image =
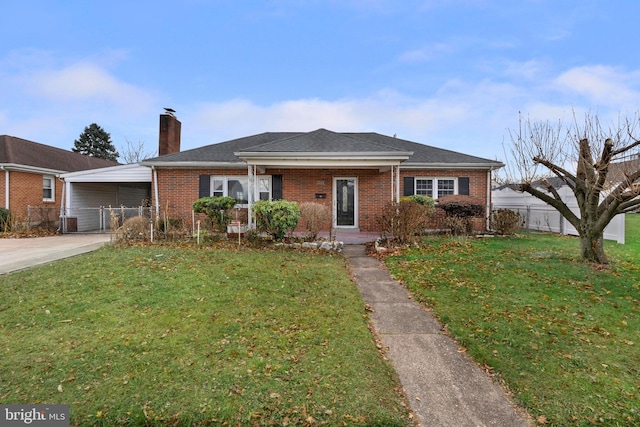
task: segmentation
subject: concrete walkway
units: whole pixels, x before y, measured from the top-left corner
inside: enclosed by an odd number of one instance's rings
[[[491,381],[480,368],[459,351],[456,343],[442,332],[442,328],[432,315],[411,299],[407,290],[400,284],[392,279],[384,264],[377,259],[367,256],[363,245],[346,245],[343,251],[358,287],[365,301],[373,310],[371,314],[372,323],[386,349],[386,353],[396,370],[412,409],[417,416],[421,426],[429,427],[450,426],[460,427],[501,426],[510,427],[529,426],[528,421],[518,413],[506,397],[502,389]]]
[[[67,234],[55,236],[17,239],[0,239],[0,274],[5,274],[44,264],[65,258],[92,251],[110,242],[110,234]]]

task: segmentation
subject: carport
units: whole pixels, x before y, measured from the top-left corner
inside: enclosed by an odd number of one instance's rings
[[[119,217],[131,217],[150,213],[151,188],[151,169],[136,163],[111,167],[68,173],[60,175],[60,179],[63,183],[63,192],[61,206],[61,228],[63,232],[77,232],[104,231],[109,229],[110,212],[115,211]]]

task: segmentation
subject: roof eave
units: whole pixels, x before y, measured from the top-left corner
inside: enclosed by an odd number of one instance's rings
[[[405,160],[407,160],[414,152],[403,152],[399,151],[387,152],[294,152],[290,151],[284,152],[258,152],[240,151],[233,154],[241,159],[286,159],[364,159],[362,158],[372,159]]]
[[[244,168],[247,166],[245,162],[227,162],[195,161],[144,161],[140,163],[143,166],[162,168]]]
[[[6,170],[23,172],[34,173],[46,174],[53,175],[57,175],[68,172],[64,170],[60,170],[38,167],[34,166],[17,164],[13,163],[5,163],[0,165],[0,170]]]
[[[499,162],[475,163],[467,163],[463,162],[459,163],[450,163],[441,162],[437,163],[402,163],[400,167],[403,169],[468,169],[489,170],[493,170],[501,168],[505,166],[503,163]]]

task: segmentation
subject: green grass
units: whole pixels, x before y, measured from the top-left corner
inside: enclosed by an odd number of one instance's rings
[[[287,251],[263,251],[160,246],[156,247],[104,248],[96,252],[0,278],[0,403],[70,403],[72,425],[405,425],[410,423],[393,369],[381,357],[369,330],[363,302],[354,284],[350,281],[342,257]]]
[[[517,238],[467,239],[429,239],[425,248],[405,250],[400,256],[388,258],[387,263],[395,277],[406,282],[415,299],[432,309],[449,331],[478,363],[491,367],[505,382],[515,398],[534,418],[553,426],[576,426],[599,425],[624,426],[640,425],[640,262],[640,215],[628,215],[627,245],[606,242],[606,250],[611,262],[609,269],[598,269],[579,261],[579,243],[576,238],[534,234]]]

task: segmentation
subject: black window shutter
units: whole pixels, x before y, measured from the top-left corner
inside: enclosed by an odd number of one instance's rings
[[[414,185],[414,177],[405,177],[403,178],[404,182],[404,185],[403,196],[411,196],[415,194]]]
[[[210,176],[208,175],[200,175],[199,178],[199,198],[212,196],[211,195],[210,188]]]
[[[281,175],[272,175],[272,200],[281,200],[283,196],[283,176]]]
[[[461,195],[470,195],[470,186],[469,177],[459,177],[458,180],[458,194]]]

